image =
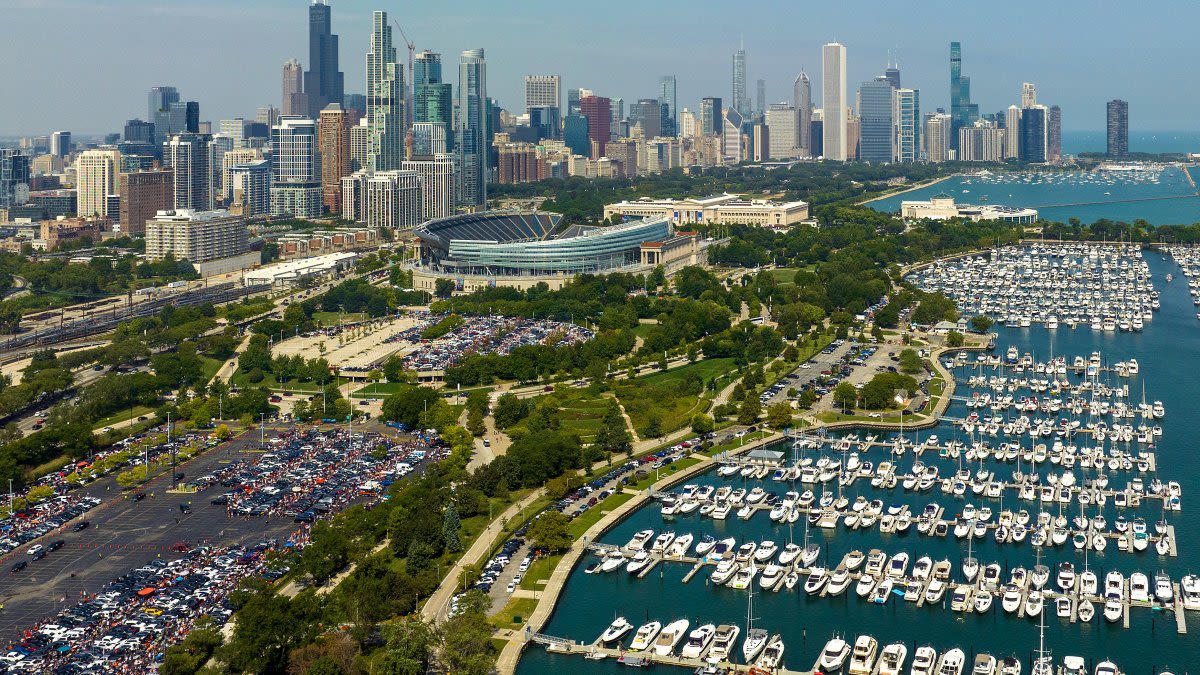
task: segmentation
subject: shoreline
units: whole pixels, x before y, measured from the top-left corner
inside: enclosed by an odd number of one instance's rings
[[[958,176],[965,175],[960,173],[955,173],[949,175],[925,181],[911,186],[902,190],[881,195],[855,203],[856,206],[863,206],[875,202],[929,187]]]

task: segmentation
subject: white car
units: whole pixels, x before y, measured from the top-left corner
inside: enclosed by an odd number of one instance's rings
[[[43,550],[44,550],[44,546],[40,544],[35,544],[27,549],[27,553],[30,555],[35,555]]]
[[[804,369],[810,369],[812,368],[811,364],[806,363],[799,365],[799,368]]]

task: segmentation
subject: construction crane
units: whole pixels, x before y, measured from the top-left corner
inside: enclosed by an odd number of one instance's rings
[[[415,43],[408,38],[399,22],[393,18],[393,22],[400,33],[407,47],[408,55],[408,66],[406,86],[406,126],[411,128],[413,117],[411,108],[415,97],[415,93],[414,70],[414,61]]]

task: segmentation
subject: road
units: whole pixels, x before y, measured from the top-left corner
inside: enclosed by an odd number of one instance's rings
[[[74,386],[78,389],[88,386],[108,373],[108,367],[98,372],[91,366],[74,371]],[[17,427],[24,437],[34,432],[34,427],[44,409],[39,408],[16,420]]]

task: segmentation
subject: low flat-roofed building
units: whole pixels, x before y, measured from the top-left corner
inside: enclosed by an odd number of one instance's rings
[[[112,222],[107,217],[83,218],[60,217],[56,219],[41,221],[38,240],[33,243],[35,249],[46,250],[54,250],[64,243],[86,237],[96,242],[100,241],[104,232],[112,231]]]
[[[329,275],[351,268],[359,255],[349,252],[337,252],[331,254],[283,262],[265,266],[245,273],[244,280],[245,285],[267,284],[278,285],[291,285],[303,278]]]
[[[282,235],[276,241],[281,259],[298,258],[328,253],[332,251],[375,246],[379,243],[378,230],[369,228],[338,228],[334,230],[325,230],[308,233],[294,233]]]
[[[939,194],[926,201],[902,201],[901,206],[901,217],[906,220],[920,220],[924,219],[943,220],[958,218],[975,221],[992,220],[1025,224],[1037,222],[1039,216],[1037,209],[1013,207],[991,204],[978,205],[956,204],[953,198],[945,194]]]
[[[809,204],[803,201],[783,202],[745,199],[738,195],[725,194],[702,198],[670,199],[660,199],[646,198],[606,205],[604,211],[605,219],[618,215],[625,219],[668,217],[678,224],[743,224],[776,227],[785,227],[799,224],[809,217]]]

